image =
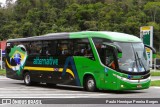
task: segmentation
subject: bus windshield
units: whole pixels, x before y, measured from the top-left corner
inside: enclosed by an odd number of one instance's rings
[[[115,42],[115,44],[119,45],[122,49],[122,58],[120,58],[118,59],[119,69],[123,71],[132,72],[144,72],[149,70],[149,63],[147,59],[147,56],[144,45],[142,44],[144,43],[129,43]]]

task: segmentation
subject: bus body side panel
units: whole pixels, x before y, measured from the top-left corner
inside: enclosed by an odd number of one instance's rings
[[[103,72],[104,70],[102,66],[100,66],[100,64],[95,61],[88,58],[82,57],[77,56],[77,57],[75,56],[74,58],[76,66],[78,73],[79,78],[80,80],[81,86],[83,86],[84,78],[85,75],[89,75],[93,76],[96,82],[97,87],[101,89],[102,87],[101,82],[103,82],[104,75]]]
[[[28,60],[25,67],[24,66],[24,70],[30,71],[31,77],[33,81],[40,82],[52,83],[57,84],[74,85],[79,85],[76,82],[75,77],[76,75],[74,71],[75,71],[74,65],[73,67],[72,65],[74,64],[73,59],[71,56],[53,56],[40,56],[32,55],[34,56],[29,56]]]
[[[23,79],[23,73],[28,72],[30,73],[32,82],[33,81],[40,82],[52,83],[59,84],[71,85],[74,85],[81,86],[77,71],[73,56],[56,56],[58,57],[53,56],[49,56],[33,55],[27,54],[29,53],[22,44],[17,44],[19,45],[13,46],[11,47],[8,52],[6,56],[6,73],[8,78],[17,79]]]
[[[28,56],[24,46],[23,45],[19,45],[10,47],[8,47],[12,44],[8,43],[7,42],[6,55],[6,61],[5,59],[6,65],[6,76],[9,78],[16,79],[20,80],[24,78],[23,77],[22,72]]]
[[[78,73],[80,79],[81,85],[82,86],[83,86],[84,78],[85,75],[92,75],[94,78],[95,79],[97,88],[102,89],[103,89],[105,85],[104,84],[104,73],[105,69],[104,68],[100,63],[97,53],[91,38],[89,38],[89,40],[92,50],[94,57],[95,58],[91,58],[81,57],[75,56],[74,59]]]
[[[18,75],[17,72],[16,72],[10,68],[6,65],[6,77],[9,78],[18,80],[22,80],[23,78],[23,76],[22,75]]]
[[[23,79],[23,73],[28,72],[29,72],[31,76],[31,80],[34,81],[40,82],[53,83],[58,84],[56,83],[63,84],[76,85],[80,86],[80,83],[78,79],[76,68],[74,61],[72,56],[48,56],[34,55],[30,55],[27,51],[24,45],[20,44],[19,44],[12,46],[12,44],[10,43],[8,43],[6,59],[6,75],[8,78],[17,79]],[[10,49],[9,47],[10,45]],[[76,76],[77,78],[75,78]]]

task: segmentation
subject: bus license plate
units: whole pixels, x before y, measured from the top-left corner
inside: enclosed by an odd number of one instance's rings
[[[141,88],[142,86],[140,83],[138,86],[137,84],[137,88]]]

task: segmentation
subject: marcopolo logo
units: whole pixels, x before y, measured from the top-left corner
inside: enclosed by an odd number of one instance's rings
[[[58,65],[58,59],[54,59],[53,57],[45,58],[41,58],[37,57],[33,59],[33,64],[40,65]]]

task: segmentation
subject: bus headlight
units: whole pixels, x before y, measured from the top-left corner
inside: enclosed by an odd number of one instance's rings
[[[124,85],[119,86],[122,88],[124,88]]]

